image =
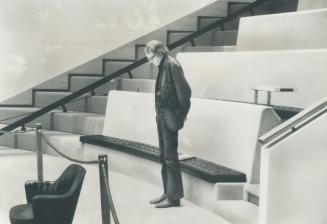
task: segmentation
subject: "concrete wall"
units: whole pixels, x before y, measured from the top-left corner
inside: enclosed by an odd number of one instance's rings
[[[327,114],[325,113],[321,116],[278,143],[270,147],[262,147],[260,190],[260,224],[287,224],[291,223],[304,224],[325,224],[327,219],[326,211],[327,207],[327,195],[326,191],[327,179],[326,180],[327,172],[326,159],[327,153],[326,149],[327,141],[326,135],[327,129]]]
[[[299,0],[298,6],[298,10],[305,10],[312,9],[327,8],[327,1],[325,0]]]
[[[276,50],[299,49],[308,49],[327,48],[327,9],[319,9],[321,10],[299,11],[301,12],[286,13],[249,17],[245,17],[240,20],[240,25],[237,42],[237,50],[241,51],[252,50]]]
[[[0,102],[45,80],[49,79],[128,42],[151,31],[160,27],[215,1],[213,0],[165,0],[155,1],[147,0],[137,1],[130,0],[110,1],[100,0],[96,1],[90,0],[72,0],[68,1],[62,0],[45,1],[41,0],[1,0],[0,6]]]

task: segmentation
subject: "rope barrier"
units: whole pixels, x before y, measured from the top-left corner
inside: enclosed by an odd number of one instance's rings
[[[41,131],[40,134],[44,141],[56,152],[63,157],[71,161],[83,164],[98,164],[98,161],[96,160],[84,161],[76,159],[66,155],[56,148],[47,138]]]
[[[104,181],[106,186],[105,188],[109,205],[112,212],[112,216],[115,224],[119,224],[119,222],[117,214],[115,209],[113,200],[111,194],[110,188],[109,186],[108,179],[105,168],[103,164],[101,164],[101,176]]]

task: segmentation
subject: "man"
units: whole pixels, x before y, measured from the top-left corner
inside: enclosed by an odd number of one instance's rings
[[[185,78],[180,64],[176,59],[168,55],[168,50],[160,41],[152,40],[146,44],[145,51],[146,56],[149,62],[153,64],[159,68],[155,89],[155,100],[156,118],[159,141],[160,155],[160,159],[162,166],[162,170],[161,170],[164,192],[161,196],[150,201],[151,204],[156,204],[156,208],[165,208],[175,206],[180,206],[180,200],[183,196],[183,189],[181,173],[177,150],[178,146],[178,132],[183,126],[188,112],[190,108],[190,104],[191,90]]]

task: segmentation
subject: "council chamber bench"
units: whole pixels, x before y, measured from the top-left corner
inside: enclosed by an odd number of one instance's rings
[[[192,98],[190,111],[184,127],[179,133],[179,150],[181,158],[181,167],[183,174],[185,197],[192,201],[210,209],[217,199],[243,199],[243,186],[246,182],[257,183],[259,179],[260,144],[258,141],[258,137],[280,123],[280,119],[270,107],[248,104],[196,98]],[[157,185],[161,186],[158,142],[154,104],[154,95],[150,93],[142,93],[118,91],[111,91],[109,94],[103,135],[81,136],[80,140],[83,144],[81,154],[85,159],[91,158],[100,153],[109,153],[109,165],[115,170]]]

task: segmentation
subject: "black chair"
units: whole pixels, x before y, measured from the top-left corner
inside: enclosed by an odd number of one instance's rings
[[[81,189],[86,171],[84,168],[79,165],[73,164],[66,168],[62,175],[54,182],[44,181],[46,182],[29,181],[25,183],[25,187],[27,202],[28,204],[17,205],[11,208],[9,213],[11,224],[70,224],[72,223],[76,207]]]

